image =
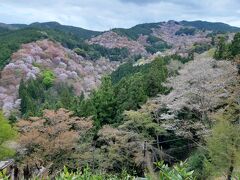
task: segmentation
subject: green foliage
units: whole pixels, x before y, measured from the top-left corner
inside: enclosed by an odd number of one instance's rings
[[[189,157],[187,163],[188,161],[188,165],[190,170],[194,170],[194,171],[193,175],[198,179],[207,179],[208,175],[209,175],[204,166],[204,162],[206,161],[206,158],[208,158],[208,155],[205,149],[200,148],[198,149]]]
[[[135,178],[131,176],[124,172],[118,175],[113,175],[105,173],[95,173],[91,171],[88,167],[84,169],[83,169],[82,173],[81,171],[74,172],[70,172],[65,166],[64,169],[64,170],[59,176],[55,177],[55,180],[72,180],[76,179],[81,180],[131,180],[135,179]]]
[[[86,104],[92,104],[93,106],[93,111],[88,115],[93,115],[95,120],[95,124],[97,127],[102,125],[105,124],[113,123],[114,121],[114,117],[116,116],[116,112],[117,110],[115,97],[114,90],[111,81],[112,80],[108,77],[104,77],[101,86],[98,90],[93,92],[91,95],[89,100],[85,100],[87,101]]]
[[[76,113],[79,115],[84,116],[93,116],[93,117],[95,121],[95,127],[99,127],[105,124],[114,123],[114,119],[116,116],[117,112],[116,101],[113,86],[110,77],[107,77],[103,78],[102,83],[100,87],[97,91],[92,92],[89,99],[82,101],[81,106],[77,109]]]
[[[19,96],[21,99],[20,109],[22,114],[26,117],[33,116],[39,116],[42,114],[42,110],[47,109],[52,109],[65,108],[69,109],[74,108],[74,103],[75,101],[76,103],[79,98],[74,95],[73,88],[68,86],[67,84],[61,84],[63,83],[55,84],[55,85],[51,87],[52,81],[53,76],[51,71],[46,71],[45,76],[39,77],[35,80],[31,79],[25,82],[21,81],[19,88]]]
[[[112,71],[111,77],[113,85],[114,84],[118,83],[123,77],[127,77],[137,73],[141,73],[147,71],[144,69],[148,69],[150,65],[148,64],[147,64],[140,66],[133,66],[133,63],[128,62],[126,63],[125,63],[119,66],[118,69],[113,72]]]
[[[84,40],[92,37],[93,36],[100,35],[101,33],[102,32],[87,30],[82,28],[70,26],[62,25],[56,22],[46,22],[44,23],[35,23],[28,25],[31,27],[43,29],[54,30],[60,31],[67,34],[71,34],[75,36]]]
[[[75,53],[83,57],[86,57],[87,55],[86,51],[82,49],[78,48],[75,48],[74,51]]]
[[[152,28],[155,28],[159,26],[159,23],[144,23],[146,24],[141,24],[133,27],[129,29],[125,29],[121,28],[113,29],[113,31],[119,34],[119,35],[128,37],[129,39],[136,40],[138,39],[140,35],[150,35],[152,32]]]
[[[230,46],[231,54],[233,57],[234,57],[240,54],[240,33],[236,33],[232,42]]]
[[[0,34],[3,34],[8,32],[10,31],[6,28],[0,27]]]
[[[199,21],[180,21],[182,22],[179,22],[185,26],[189,26],[197,28],[197,29],[206,30],[217,32],[239,32],[240,30],[240,28],[231,26],[227,24],[221,23],[216,22],[216,23],[204,21],[197,20]]]
[[[158,162],[154,164],[159,168],[159,179],[164,180],[193,180],[195,179],[193,175],[194,171],[189,171],[186,163],[180,162],[180,163],[173,166],[172,168],[170,167],[162,161],[163,162]]]
[[[52,86],[55,79],[55,76],[53,72],[49,70],[45,70],[42,74],[42,81],[44,85],[48,88]]]
[[[163,135],[166,133],[164,129],[157,124],[153,119],[149,113],[134,111],[130,110],[132,111],[125,111],[124,114],[124,123],[118,127],[125,130],[126,130],[135,132],[142,135],[144,137],[150,139],[157,136],[162,135]]]
[[[159,51],[161,52],[167,49],[169,49],[172,47],[169,45],[164,41],[160,41],[158,42],[157,42],[149,46],[150,45],[146,46],[145,47],[147,51],[148,52],[153,54],[159,52]]]
[[[41,39],[46,38],[46,34],[42,33],[40,30],[32,29],[28,28],[30,29],[25,29],[14,31],[8,31],[10,32],[0,34],[0,69],[1,69],[7,64],[10,57],[12,53],[18,50],[21,44],[26,43],[27,43]]]
[[[118,67],[118,69],[113,72],[112,71],[111,77],[113,85],[114,84],[118,83],[122,78],[131,76],[137,73],[140,73],[144,75],[145,75],[152,72],[150,71],[157,71],[152,73],[158,73],[162,75],[166,76],[166,73],[165,75],[167,68],[166,70],[165,64],[169,63],[171,59],[175,59],[181,61],[185,61],[185,59],[183,59],[179,56],[175,55],[170,57],[170,56],[162,58],[156,58],[156,61],[154,61],[150,63],[147,64],[134,66],[133,63],[129,62],[123,64]],[[164,73],[164,74],[161,73],[165,72]]]
[[[120,111],[133,109],[134,110],[138,109],[147,99],[147,95],[145,90],[144,81],[144,77],[141,73],[137,73],[132,76],[126,77],[121,80],[115,87],[116,102],[117,102],[119,108],[117,109]]]
[[[112,61],[120,61],[127,58],[129,56],[129,52],[127,48],[106,48],[102,46],[95,44],[96,45],[91,45],[91,46],[94,50],[94,51],[99,53],[98,56],[99,56],[98,58],[102,56],[103,57],[109,58]]]
[[[1,173],[0,171],[0,179],[3,180],[9,180],[9,175],[8,177],[7,172],[5,168]]]
[[[230,53],[229,48],[229,46],[224,42],[226,41],[224,37],[220,37],[219,41],[218,42],[216,50],[214,54],[214,58],[218,60],[220,59],[224,59],[228,58]]]
[[[229,44],[226,43],[226,39],[224,37],[220,37],[219,42],[218,40],[217,48],[215,52],[214,57],[216,59],[232,59],[240,54],[240,33],[236,33],[232,42]]]
[[[201,54],[202,53],[209,50],[211,47],[209,44],[205,43],[196,43],[195,45],[194,43],[193,52],[195,52]]]
[[[177,35],[195,35],[196,29],[194,28],[181,28],[174,34]]]
[[[0,160],[4,159],[5,158],[10,157],[14,155],[14,151],[6,147],[5,142],[6,142],[15,138],[17,134],[17,133],[14,129],[4,117],[3,113],[1,111],[0,114]]]
[[[208,171],[213,175],[217,175],[219,176],[226,175],[231,177],[234,172],[234,170],[238,169],[240,166],[240,132],[240,128],[238,124],[233,124],[228,120],[223,117],[227,116],[223,116],[221,117],[217,117],[220,118],[219,122],[215,125],[212,131],[212,135],[211,136],[207,138],[207,148],[209,152],[210,159],[209,160],[205,162],[205,166]]]
[[[148,97],[154,96],[158,93],[163,93],[167,90],[161,84],[166,80],[167,76],[167,70],[163,58],[158,58],[151,63],[143,66],[136,67],[136,68],[129,64],[124,65],[112,76],[115,77],[115,83],[113,83],[110,77],[104,78],[101,86],[98,90],[93,92],[88,99],[81,102],[79,108],[75,109],[76,114],[83,116],[93,116],[95,121],[96,125],[101,126],[107,124],[119,123],[122,119],[121,115],[124,110],[137,110],[146,102]],[[132,69],[134,71],[128,71]]]
[[[166,42],[159,38],[151,35],[149,35],[147,39],[147,43],[150,45],[145,46],[146,50],[150,53],[152,53],[152,54],[157,52],[159,51],[163,51],[172,47],[166,43]]]
[[[166,88],[162,86],[162,82],[163,82],[166,80],[167,76],[167,68],[166,70],[164,59],[160,58],[157,58],[151,63],[149,68],[144,75],[145,86],[146,94],[150,97],[156,96],[159,92],[163,92],[162,93],[166,91]]]

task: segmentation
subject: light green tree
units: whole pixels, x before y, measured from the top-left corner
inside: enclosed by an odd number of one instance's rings
[[[55,76],[53,72],[49,70],[45,70],[42,75],[43,80],[42,81],[44,85],[48,88],[52,86],[55,79]]]
[[[207,137],[207,148],[209,152],[210,159],[206,161],[205,166],[208,171],[213,175],[221,176],[225,175],[228,180],[230,180],[233,176],[240,166],[240,135],[239,112],[239,105],[237,106],[231,103],[227,109],[223,112],[215,117],[217,121],[216,125],[213,127],[211,136]]]
[[[6,147],[6,142],[15,138],[17,134],[15,130],[11,126],[7,120],[5,118],[2,112],[0,110],[0,160],[2,160],[6,158],[11,157],[13,154],[14,156],[14,151]]]

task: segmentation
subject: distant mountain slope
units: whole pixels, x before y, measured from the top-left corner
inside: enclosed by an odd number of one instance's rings
[[[96,60],[102,56],[113,60],[121,61],[131,55],[140,55],[148,56],[158,52],[162,52],[169,50],[169,54],[181,54],[184,56],[188,55],[189,51],[196,45],[203,45],[209,48],[211,39],[208,35],[209,32],[203,30],[208,30],[216,32],[233,32],[240,31],[240,28],[231,26],[223,23],[216,23],[201,21],[183,21],[179,22],[175,21],[167,21],[169,22],[150,23],[140,24],[128,29],[120,28],[116,28],[109,31],[103,32],[87,30],[82,28],[71,26],[62,25],[56,22],[34,23],[29,25],[23,24],[10,24],[0,23],[0,69],[4,67],[13,52],[15,52],[19,48],[21,44],[30,42],[45,38],[60,42],[63,46],[71,49],[78,48],[78,53],[91,59]],[[188,27],[193,27],[194,29],[188,29]]]
[[[35,41],[45,39],[49,39],[61,43],[65,47],[71,49],[75,49],[78,54],[83,56],[87,59],[92,60],[96,60],[102,57],[106,57],[112,61],[120,61],[128,57],[129,54],[127,49],[121,48],[115,48],[111,49],[103,47],[99,45],[89,45],[82,39],[80,35],[79,36],[56,29],[42,28],[32,27],[28,26],[27,28],[18,29],[14,30],[9,30],[9,28],[0,27],[0,71],[9,61],[10,56],[20,48],[21,44],[29,43]]]
[[[29,25],[23,24],[10,24],[0,23],[0,28],[4,28],[10,30],[15,30],[27,27]]]
[[[62,25],[60,23],[56,22],[46,22],[42,23],[36,22],[29,25],[25,24],[10,24],[0,23],[0,28],[2,28],[10,30],[17,30],[25,28],[33,28],[44,29],[44,30],[48,29],[60,31],[71,34],[78,37],[82,39],[88,39],[94,36],[100,35],[103,32],[89,30],[77,27],[72,26]]]
[[[185,26],[191,26],[196,28],[199,29],[203,30],[203,29],[212,31],[227,32],[239,32],[240,30],[240,28],[238,27],[231,26],[227,24],[219,22],[212,22],[202,21],[198,20],[200,21],[181,21],[180,23]]]
[[[185,26],[190,26],[200,30],[207,30],[217,32],[239,32],[240,30],[240,28],[238,27],[231,26],[227,24],[219,22],[215,22],[199,21],[201,20],[195,21],[181,21],[179,22],[171,20],[167,22],[174,23]],[[120,28],[115,28],[111,30],[113,31],[119,34],[119,35],[126,36],[131,39],[136,40],[137,40],[140,35],[149,35],[151,34],[153,29],[157,29],[158,28],[163,24],[166,22],[161,22],[157,23],[146,23],[137,25],[128,29]]]
[[[41,39],[47,38],[47,35],[38,30],[34,29],[23,29],[11,31],[12,30],[8,30],[4,29],[5,33],[0,33],[0,71],[9,61],[9,57],[10,59],[11,54],[18,50],[21,45],[22,44],[32,42]]]
[[[120,28],[116,28],[111,30],[119,34],[120,35],[126,36],[131,39],[136,40],[138,39],[139,35],[150,35],[152,33],[152,29],[154,28],[158,28],[159,27],[161,23],[147,23],[143,24],[140,24],[128,29]]]
[[[69,33],[83,39],[88,39],[94,36],[100,35],[101,33],[102,32],[96,31],[87,30],[82,28],[72,26],[62,25],[60,23],[56,22],[50,22],[40,23],[36,22],[29,25],[31,27],[47,29],[51,29],[66,32],[64,33]]]
[[[10,31],[6,28],[2,27],[0,27],[0,34],[5,33]]]
[[[122,28],[115,28],[89,40],[90,44],[98,44],[105,47],[125,47],[135,54],[147,55],[152,54],[159,52],[164,52],[168,51],[168,54],[179,54],[182,56],[188,56],[192,51],[196,52],[200,52],[204,51],[208,49],[212,46],[211,41],[212,32],[218,34],[230,32],[236,32],[240,31],[240,28],[231,26],[227,24],[221,23],[215,22],[217,23],[202,21],[182,21],[178,22],[173,20],[167,22],[151,23],[140,24],[135,26],[128,29]]]

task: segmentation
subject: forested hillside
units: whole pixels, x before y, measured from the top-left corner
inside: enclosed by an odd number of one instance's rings
[[[239,29],[220,23],[211,23],[199,21],[191,22],[184,21],[178,22],[169,20],[169,22],[141,24],[129,29],[116,28],[103,33],[74,27],[61,25],[55,22],[43,23],[34,23],[30,25],[1,25],[0,32],[0,66],[1,70],[0,83],[0,162],[13,162],[10,168],[21,178],[30,179],[94,179],[124,179],[128,180],[140,177],[153,180],[158,179],[174,180],[183,179],[189,180],[198,179],[239,179],[240,157],[240,129],[239,124],[240,116],[240,83],[239,79],[240,69],[240,33],[234,33]],[[0,178],[9,179],[12,174],[0,168]]]
[[[102,57],[106,57],[113,61],[120,61],[128,57],[129,53],[127,49],[123,48],[105,48],[99,45],[89,45],[82,40],[81,35],[76,36],[72,33],[66,33],[60,30],[54,30],[46,28],[47,29],[29,28],[23,28],[25,29],[13,30],[9,30],[3,29],[0,34],[0,68],[2,69],[9,61],[12,54],[18,50],[21,46],[23,44],[47,38],[54,41],[59,42],[65,47],[73,50],[80,55],[92,60],[96,60]]]

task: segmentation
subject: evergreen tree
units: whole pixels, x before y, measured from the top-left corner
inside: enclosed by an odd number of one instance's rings
[[[240,33],[236,33],[232,42],[232,43],[230,47],[231,49],[231,53],[233,57],[240,54]]]
[[[99,89],[91,94],[89,99],[83,102],[83,105],[79,108],[83,108],[87,111],[83,112],[84,114],[93,116],[95,121],[96,126],[101,126],[105,124],[112,123],[113,123],[113,120],[116,115],[116,103],[112,84],[111,79],[110,77],[104,77],[102,81],[102,83]]]
[[[132,76],[128,77],[127,77],[123,79],[116,85],[115,89],[115,93],[116,99],[119,109],[120,112],[124,112],[122,111],[127,110],[133,109],[131,110],[137,110],[147,99],[147,95],[145,90],[144,81],[144,76],[140,73],[138,73]]]
[[[214,58],[219,60],[220,59],[224,59],[225,57],[225,55],[226,51],[225,53],[226,49],[225,38],[224,37],[220,37],[219,41],[217,45],[217,48],[214,55]]]
[[[146,90],[147,95],[151,97],[155,96],[159,93],[164,91],[166,89],[162,86],[162,82],[163,82],[166,80],[167,76],[167,69],[165,65],[164,60],[161,58],[157,58],[151,65],[151,66],[148,72],[145,76]]]

